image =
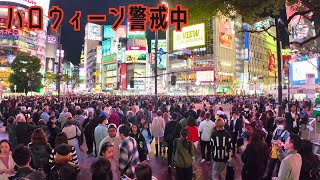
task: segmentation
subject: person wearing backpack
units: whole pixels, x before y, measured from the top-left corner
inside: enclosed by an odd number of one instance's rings
[[[280,166],[280,160],[278,159],[277,148],[279,142],[284,143],[288,139],[290,134],[289,133],[285,128],[285,119],[281,117],[278,117],[276,120],[277,124],[277,128],[274,130],[271,143],[272,143],[271,156],[269,160],[267,172],[267,176],[263,179],[271,179],[271,178],[275,167],[276,165],[278,170]]]
[[[173,113],[171,117],[172,117],[172,120],[166,123],[164,135],[164,140],[167,142],[168,146],[168,164],[168,168],[171,168],[172,164],[173,148],[174,143],[173,143],[175,138],[179,138],[180,136],[180,132],[182,128],[181,124],[178,121],[177,123],[178,115],[177,113]]]
[[[187,140],[188,133],[188,129],[182,129],[181,132],[181,138],[175,140],[174,143],[175,155],[174,155],[176,170],[176,180],[192,180],[193,176],[193,158],[196,154],[196,149],[194,145],[191,141]]]
[[[13,150],[12,157],[14,161],[16,164],[16,174],[13,176],[9,177],[9,180],[14,180],[20,178],[24,178],[28,177],[31,179],[30,177],[37,177],[37,179],[44,180],[46,180],[46,175],[44,172],[44,171],[39,170],[35,170],[30,166],[31,158],[31,153],[28,147],[27,147],[22,144],[20,144]]]
[[[76,166],[70,163],[69,162],[72,157],[70,151],[71,153],[71,149],[69,145],[65,144],[60,144],[55,148],[56,156],[54,160],[55,161],[55,165],[51,168],[50,174],[48,180],[77,180],[77,171]]]

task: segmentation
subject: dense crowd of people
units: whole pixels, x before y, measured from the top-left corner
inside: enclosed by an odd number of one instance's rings
[[[273,97],[231,96],[177,97],[164,96],[160,97],[142,96],[119,97],[115,96],[75,96],[59,98],[52,96],[9,98],[1,101],[0,106],[1,117],[8,133],[8,139],[0,140],[0,180],[25,178],[30,179],[47,179],[51,180],[66,179],[77,179],[80,172],[82,159],[81,153],[85,148],[88,155],[95,157],[90,169],[94,180],[112,180],[128,179],[147,180],[156,179],[152,174],[152,169],[148,163],[151,157],[152,144],[156,157],[166,155],[168,163],[168,171],[175,169],[176,180],[191,180],[194,176],[193,171],[196,160],[201,157],[200,163],[208,163],[212,167],[211,179],[234,179],[235,173],[230,161],[240,153],[243,164],[241,174],[242,180],[258,180],[275,178],[281,180],[320,180],[320,161],[312,150],[312,142],[304,139],[301,130],[307,125],[310,114],[311,102],[286,101],[284,108],[289,110],[282,116],[277,118],[277,109]],[[225,110],[217,104],[232,104],[230,112]],[[245,150],[241,153],[241,147],[246,145]]]

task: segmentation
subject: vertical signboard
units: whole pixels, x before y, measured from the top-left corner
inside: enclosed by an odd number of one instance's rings
[[[111,55],[111,39],[106,39],[108,40],[104,40],[102,43],[102,56],[106,56]]]
[[[247,61],[249,61],[250,57],[250,53],[249,42],[249,32],[244,32],[244,59]],[[244,30],[248,30],[248,25],[246,25],[248,24],[244,25]]]
[[[223,18],[219,20],[219,42],[221,47],[232,49],[233,36],[232,32],[233,28],[231,20],[228,19],[224,17]]]
[[[162,70],[165,70],[166,68],[166,64],[167,60],[166,55],[167,49],[166,44],[166,40],[158,40],[158,52],[157,63],[157,67]],[[153,58],[154,59],[150,59],[151,60],[149,61],[154,62],[155,44],[155,40],[151,40],[151,52],[153,55],[153,56],[151,55],[151,58]],[[150,56],[148,57],[150,58]]]
[[[90,23],[89,22],[86,26],[85,31],[85,39],[90,40],[101,41],[102,39],[102,29],[101,25]]]
[[[126,75],[127,71],[127,64],[123,64],[125,63],[121,64],[120,70],[121,78],[120,76],[121,81],[121,85],[123,90],[126,90],[127,88],[127,77],[126,79],[127,73]]]

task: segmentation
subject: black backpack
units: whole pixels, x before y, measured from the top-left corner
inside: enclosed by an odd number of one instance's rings
[[[63,163],[65,164],[60,164],[54,165],[51,169],[50,175],[48,180],[77,180],[77,172],[75,166],[72,165],[68,163]]]

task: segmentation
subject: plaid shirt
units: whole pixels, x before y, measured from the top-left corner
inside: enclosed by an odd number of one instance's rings
[[[135,139],[131,137],[128,137],[122,141],[120,145],[120,150],[119,169],[121,174],[124,169],[128,164],[128,167],[125,173],[128,177],[133,178],[135,178],[135,167],[139,162],[139,156],[138,147],[137,143]]]

